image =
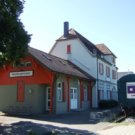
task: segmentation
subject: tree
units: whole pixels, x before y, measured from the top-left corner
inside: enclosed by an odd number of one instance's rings
[[[27,32],[28,31],[25,31],[24,27],[20,19],[19,18],[20,15],[23,11],[24,0],[0,0],[0,64],[1,66],[10,63],[14,63],[19,61],[20,59],[21,58],[26,56],[28,49],[28,44],[30,41],[31,34],[30,36]]]

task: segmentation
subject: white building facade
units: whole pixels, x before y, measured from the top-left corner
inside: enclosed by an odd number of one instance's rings
[[[93,84],[92,95],[92,107],[98,107],[98,102],[103,99],[108,100],[112,99],[117,100],[117,69],[115,61],[116,57],[104,44],[101,44],[95,45],[88,40],[76,31],[73,29],[68,30],[68,23],[67,21],[64,25],[64,35],[58,39],[50,51],[50,55],[51,54],[56,56],[70,61],[79,67],[88,74],[95,78],[96,80],[97,81]]]

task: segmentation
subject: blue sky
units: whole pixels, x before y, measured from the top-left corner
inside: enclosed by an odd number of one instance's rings
[[[63,22],[68,20],[69,24],[69,28],[73,28],[88,39],[95,44],[102,43],[106,44],[109,48],[117,57],[117,67],[120,69],[117,71],[126,71],[130,70],[135,72],[135,14],[135,0],[37,0],[26,0],[25,5],[24,11],[21,15],[21,19],[24,25],[26,30],[31,34],[33,34],[30,46],[48,52],[51,48],[55,42],[55,40],[59,38],[63,33]]]

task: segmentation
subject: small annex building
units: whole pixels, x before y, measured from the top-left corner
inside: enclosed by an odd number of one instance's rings
[[[39,50],[29,47],[28,53],[27,57],[21,60],[20,64],[16,65],[8,65],[0,69],[0,110],[5,112],[19,114],[36,114],[49,112],[58,114],[61,113],[65,113],[69,112],[73,110],[89,110],[92,104],[92,87],[96,79],[87,74],[72,63],[67,60],[62,59]]]

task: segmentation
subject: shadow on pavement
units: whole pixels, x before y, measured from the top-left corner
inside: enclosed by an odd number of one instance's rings
[[[88,135],[95,134],[91,132],[91,133],[86,130],[81,130],[81,129],[79,130],[67,128],[65,127],[63,128],[56,126],[41,124],[39,124],[27,121],[20,121],[20,122],[9,124],[5,124],[7,125],[0,124],[0,135],[54,135],[50,132],[55,132],[55,135],[60,135],[58,134],[63,135]],[[29,134],[32,133],[34,134]]]
[[[69,125],[76,124],[96,124],[100,121],[92,120],[90,118],[90,112],[70,112],[72,113],[64,114],[56,114],[58,115],[50,114],[45,114],[41,115],[31,116],[28,118],[42,121],[55,122],[65,124],[71,124]]]
[[[76,124],[96,124],[100,121],[96,120],[94,120],[90,119],[90,113],[89,111],[86,111],[82,112],[72,112],[65,114],[48,114],[32,115],[28,116],[20,115],[15,115],[5,114],[8,116],[18,117],[21,118],[30,119],[44,121],[53,122],[65,124],[71,124],[69,125]]]

